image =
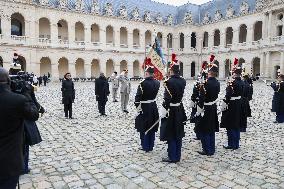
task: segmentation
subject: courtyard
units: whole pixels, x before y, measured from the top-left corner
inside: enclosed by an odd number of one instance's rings
[[[130,114],[125,114],[120,109],[120,103],[113,103],[110,96],[106,109],[107,118],[99,116],[95,99],[94,82],[75,82],[76,98],[73,108],[75,120],[64,119],[61,101],[61,83],[52,83],[45,87],[41,87],[37,93],[38,100],[47,111],[37,122],[44,141],[30,149],[30,163],[31,173],[20,178],[21,189],[29,189],[34,188],[38,189],[49,188],[63,189],[88,188],[96,189],[105,188],[109,189],[164,188],[217,188],[221,189],[230,188],[248,188],[252,189],[263,188],[284,188],[284,125],[273,123],[275,116],[270,110],[273,90],[260,80],[254,84],[254,98],[251,104],[253,118],[248,118],[248,128],[247,133],[241,133],[241,149],[234,151],[226,150],[221,147],[226,144],[227,138],[224,128],[216,135],[216,154],[211,157],[203,157],[196,152],[202,148],[199,141],[194,140],[193,124],[188,122],[186,126],[186,136],[183,140],[182,156],[181,163],[171,164],[161,162],[162,157],[166,157],[167,145],[159,140],[159,133],[156,137],[154,152],[146,153],[139,150],[139,136],[134,127],[134,119],[136,112],[134,106],[134,98],[138,84],[137,82],[132,82],[132,91],[129,104]],[[184,99],[184,105],[189,116],[191,110],[188,107],[194,81],[188,81]],[[157,105],[161,106],[162,101],[163,87],[161,87]],[[222,88],[219,98],[224,97],[225,82],[221,82]]]

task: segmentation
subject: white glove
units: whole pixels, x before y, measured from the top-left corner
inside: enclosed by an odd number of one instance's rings
[[[137,113],[143,112],[142,111],[141,102],[138,107],[136,109]]]
[[[203,117],[204,115],[204,109],[200,107],[197,105],[197,109],[196,116],[200,116]]]
[[[222,112],[228,109],[228,105],[223,99],[221,105],[221,110]]]
[[[160,110],[160,117],[163,118],[167,117],[168,111],[169,110],[166,110],[163,106]]]
[[[190,101],[189,108],[192,108],[196,106],[195,102],[191,100]]]

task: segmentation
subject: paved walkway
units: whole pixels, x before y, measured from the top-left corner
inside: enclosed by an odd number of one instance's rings
[[[181,162],[177,164],[161,163],[162,157],[166,157],[166,144],[159,141],[157,136],[156,144],[153,152],[147,153],[138,150],[139,146],[139,136],[134,127],[134,118],[135,114],[133,101],[136,91],[137,83],[133,83],[133,90],[131,94],[130,109],[131,113],[127,115],[121,112],[119,103],[108,102],[106,110],[108,117],[99,117],[94,94],[94,83],[87,82],[83,83],[75,83],[77,98],[74,105],[74,120],[68,120],[64,119],[61,97],[60,84],[55,82],[47,87],[41,87],[37,95],[39,100],[48,112],[37,122],[44,141],[40,144],[31,148],[30,159],[31,174],[20,177],[21,189],[37,188],[35,189],[48,188],[64,189],[71,188],[91,188],[95,189],[106,188],[110,189],[131,188],[222,188],[249,188],[253,189],[262,188],[284,188],[284,125],[278,124],[273,124],[275,117],[270,111],[273,91],[263,83],[255,83],[255,90],[254,99],[252,103],[253,118],[249,118],[248,132],[241,135],[241,148],[234,152],[223,149],[221,145],[226,144],[226,135],[223,129],[216,136],[216,154],[212,157],[202,157],[196,151],[201,150],[200,141],[194,141],[193,124],[187,123],[186,128],[186,136],[183,141],[182,158]],[[184,100],[186,108],[192,92],[193,82],[189,82],[187,88]],[[222,83],[222,93],[220,97],[224,96],[225,83]],[[163,87],[158,102],[161,106]],[[190,113],[188,107],[186,113]]]

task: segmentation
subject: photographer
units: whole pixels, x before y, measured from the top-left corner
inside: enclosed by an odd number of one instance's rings
[[[8,72],[4,69],[0,67],[0,113],[0,167],[0,188],[11,189],[15,189],[17,184],[19,180],[19,175],[21,175],[23,167],[23,144],[24,140],[23,136],[24,128],[23,124],[24,120],[35,121],[38,119],[39,115],[38,109],[29,93],[24,93],[23,95],[17,94],[12,92],[10,88],[10,80]]]

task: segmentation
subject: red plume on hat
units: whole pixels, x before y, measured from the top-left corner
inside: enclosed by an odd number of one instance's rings
[[[207,61],[204,61],[202,65],[202,69],[205,70],[207,65],[208,65]]]
[[[210,57],[210,62],[213,62],[215,58],[214,54],[213,56],[212,54]]]
[[[234,60],[234,66],[236,66],[239,62],[239,61],[236,57]]]
[[[176,62],[178,62],[177,57],[177,55],[173,53],[172,56],[172,62],[178,63]]]

